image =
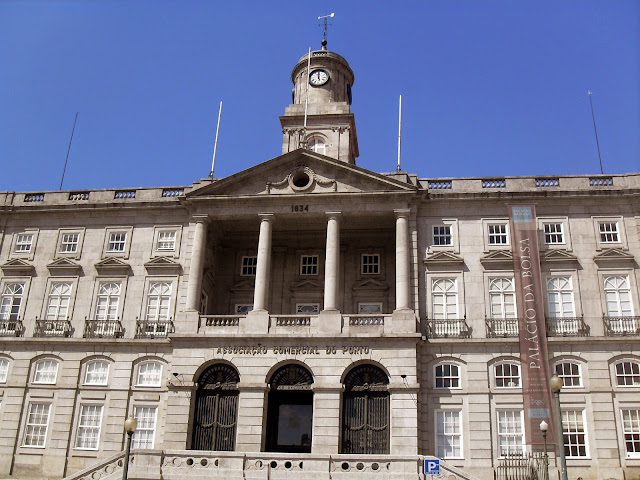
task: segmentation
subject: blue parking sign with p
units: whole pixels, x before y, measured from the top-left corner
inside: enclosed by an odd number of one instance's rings
[[[425,459],[424,462],[424,473],[427,474],[436,474],[436,475],[440,474],[440,460],[438,459]]]

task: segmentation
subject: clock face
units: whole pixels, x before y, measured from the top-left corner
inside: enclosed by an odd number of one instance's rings
[[[314,70],[311,74],[309,78],[309,83],[314,86],[319,86],[323,85],[328,82],[329,78],[329,74],[324,70],[318,69],[319,70]]]

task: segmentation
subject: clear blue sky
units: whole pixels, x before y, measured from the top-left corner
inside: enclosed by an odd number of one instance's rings
[[[640,171],[640,2],[634,0],[500,1],[445,0],[384,2],[380,1],[117,1],[3,0],[0,7],[0,190],[54,190],[58,188],[75,113],[79,114],[64,184],[65,189],[188,184],[209,174],[220,99],[224,104],[215,177],[224,177],[280,154],[282,137],[278,118],[290,101],[290,70],[309,47],[319,49],[322,34],[316,17],[335,11],[328,34],[329,49],[346,57],[355,73],[354,103],[360,150],[357,165],[376,171],[394,171],[396,163],[398,95],[403,94],[403,169],[423,177],[570,174],[600,173],[587,90],[592,92],[605,173]]]

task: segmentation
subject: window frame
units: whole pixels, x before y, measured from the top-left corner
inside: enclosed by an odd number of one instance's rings
[[[300,254],[300,260],[299,275],[304,277],[313,276],[318,276],[319,272],[320,256],[317,254]],[[315,263],[307,264],[305,266],[305,259],[309,260],[310,258],[311,260],[315,259]],[[305,268],[307,269],[311,268],[312,272],[310,273],[305,273]]]
[[[76,432],[74,446],[74,450],[93,451],[99,450],[102,423],[104,416],[104,405],[93,403],[81,403],[78,413]],[[82,423],[84,418],[88,416],[83,414],[85,408],[99,408],[98,425],[85,425]],[[83,432],[95,432],[92,439],[96,442],[94,446],[79,446],[80,440],[81,442]],[[93,419],[97,416],[93,415]]]
[[[368,277],[381,275],[382,269],[381,254],[376,252],[369,253],[360,253],[360,275]],[[377,271],[373,272],[365,272],[365,266],[368,268],[375,267]],[[368,262],[370,260],[375,260],[375,261]]]
[[[512,391],[522,389],[522,365],[514,360],[506,360],[502,360],[495,363],[491,366],[492,370],[493,384],[496,390],[505,391]],[[516,385],[503,384],[509,379],[517,379]],[[510,374],[508,375],[504,373],[504,367],[509,365]],[[502,375],[498,375],[498,368],[502,367]],[[517,371],[516,375],[513,374],[513,367],[516,367]],[[502,380],[503,385],[499,385],[499,379]]]
[[[46,294],[43,300],[43,308],[41,318],[44,320],[56,321],[71,320],[73,317],[73,311],[78,277],[50,277],[47,281],[47,285]],[[69,285],[69,290],[67,294],[59,293],[54,296],[54,287],[58,285]],[[55,308],[55,315],[51,316],[50,311],[51,308]],[[66,308],[66,314],[61,316],[60,310]],[[58,299],[58,304],[51,304],[54,298]],[[66,306],[63,306],[63,302],[66,297],[68,302]]]
[[[52,403],[50,402],[33,401],[29,400],[25,415],[25,419],[21,447],[28,448],[46,448],[47,436],[49,432],[48,428],[51,417]],[[39,413],[35,412],[32,412],[32,407],[36,406],[41,406],[46,407],[46,422],[42,423],[36,423],[30,420],[33,415],[40,415],[45,416],[44,412]],[[28,438],[35,436],[32,432],[39,428],[44,428],[44,434],[41,430],[36,436],[38,438],[42,438],[42,443],[27,443]]]
[[[634,308],[636,299],[634,295],[635,286],[633,283],[633,276],[630,271],[607,272],[599,272],[600,281],[603,305],[603,310],[608,317],[620,317],[635,316],[635,308]],[[627,289],[617,288],[607,288],[607,281],[614,278],[621,278],[627,285]],[[608,294],[615,291],[616,301],[618,313],[610,311],[609,304]],[[621,292],[628,294],[629,314],[624,314],[621,297]]]
[[[612,363],[613,383],[612,381],[614,387],[624,389],[631,389],[640,387],[640,362],[636,359],[620,359]],[[630,365],[630,369],[623,368],[623,372],[618,374],[618,366],[628,364]],[[624,383],[620,383],[621,378],[626,382],[630,380],[632,384]]]
[[[240,263],[240,277],[255,277],[257,273],[257,259],[258,259],[257,255],[242,255]],[[247,262],[251,259],[255,259],[255,261],[252,265]]]
[[[327,155],[327,148],[329,145],[325,137],[316,133],[315,133],[310,135],[307,139],[307,147],[309,150],[322,155]],[[318,146],[321,143],[322,147],[320,152]]]
[[[461,319],[464,315],[460,315],[460,304],[459,300],[460,296],[459,287],[460,283],[457,276],[434,276],[429,276],[429,296],[431,300],[429,303],[429,318],[436,320],[448,320]],[[435,288],[437,282],[451,281],[453,285],[453,290],[436,291]],[[441,296],[444,300],[442,304],[443,311],[440,318],[436,316],[436,308],[435,300]],[[451,317],[447,311],[450,305],[448,301],[451,296],[455,301],[455,313]]]
[[[357,306],[358,314],[383,314],[383,302],[358,302]]]
[[[135,382],[134,387],[141,388],[158,388],[162,387],[162,378],[164,369],[164,365],[162,361],[151,359],[141,361],[136,364],[135,373]],[[149,373],[142,371],[144,367],[148,365],[155,365],[159,367],[158,373],[153,372]],[[148,383],[141,382],[143,375],[147,375],[151,378],[157,377],[157,381]]]
[[[592,216],[593,227],[594,231],[594,236],[596,243],[596,250],[602,250],[610,248],[620,248],[625,250],[628,249],[627,240],[625,229],[624,218],[623,216]],[[618,237],[617,241],[603,240],[601,234],[615,233],[613,232],[601,232],[601,226],[606,224],[616,224],[617,231],[616,232]]]
[[[446,252],[459,253],[460,251],[459,238],[459,230],[458,219],[444,218],[436,218],[432,217],[427,219],[425,236],[428,240],[427,253],[432,253],[446,251]],[[436,245],[434,238],[434,229],[439,227],[448,227],[450,233],[451,243],[443,245]]]
[[[94,286],[93,304],[92,309],[91,320],[112,321],[120,319],[124,308],[124,304],[123,300],[126,289],[126,283],[127,277],[123,277],[119,278],[115,277],[99,277],[95,279]],[[116,295],[109,293],[102,293],[103,286],[118,284],[121,291]],[[101,304],[101,299],[106,299],[107,303],[106,305],[105,316],[100,313],[103,307]],[[110,313],[113,309],[112,301],[117,298],[117,304],[114,315]]]
[[[16,278],[8,278],[4,277],[0,283],[0,321],[15,321],[20,320],[28,298],[28,288],[30,283],[30,279]],[[14,293],[5,293],[5,290],[12,285],[20,285],[22,288],[22,292],[19,296]],[[6,312],[2,313],[2,311],[5,298],[10,300],[8,313]],[[15,302],[16,298],[20,298],[20,300],[16,313],[12,313],[16,306]]]
[[[537,217],[537,223],[539,234],[539,246],[541,250],[551,250],[555,249],[568,251],[572,251],[571,231],[569,217],[565,216],[561,217],[546,217]],[[546,226],[551,224],[559,224],[561,225],[563,240],[562,242],[548,243],[545,238],[547,234],[545,230]],[[557,234],[552,232],[550,234],[552,235]]]
[[[105,359],[94,359],[88,361],[84,364],[83,379],[82,385],[89,387],[106,387],[109,383],[109,379],[111,362],[110,362]],[[106,372],[94,372],[90,371],[91,367],[97,364],[101,364],[106,365]],[[89,381],[89,375],[99,375],[104,376],[104,381],[102,382]]]
[[[179,258],[181,249],[182,226],[178,225],[154,226],[154,233],[153,242],[151,250],[151,257],[157,257],[161,256],[168,257]],[[174,233],[174,245],[173,249],[160,248],[161,235],[172,232]]]
[[[553,366],[553,372],[557,374],[561,378],[563,382],[562,387],[564,389],[580,389],[584,388],[584,380],[582,370],[582,363],[569,359],[564,360],[556,361]],[[566,365],[575,366],[577,367],[577,375],[573,373],[573,367],[567,376],[564,366]],[[578,381],[578,385],[573,384],[568,386],[565,382],[565,378],[569,378],[572,379],[572,383],[575,383],[575,379],[579,380]],[[558,372],[560,366],[562,372]]]
[[[305,303],[296,303],[296,307],[295,314],[298,315],[318,315],[321,309],[320,303],[309,302],[311,303],[303,302]]]
[[[56,245],[55,258],[72,258],[77,259],[81,258],[82,251],[85,232],[85,228],[62,228],[58,230],[58,236]],[[61,251],[64,244],[65,246],[64,237],[68,235],[77,235],[76,247],[76,251]]]
[[[583,408],[561,408],[563,439],[563,447],[565,450],[565,457],[568,459],[589,459],[590,457],[587,427],[585,419],[585,412]],[[576,431],[571,431],[565,427],[565,423],[569,424],[571,418],[565,419],[565,414],[568,414],[572,412],[575,418],[577,413],[579,413],[582,427],[582,431],[577,430],[577,423],[576,426]],[[573,436],[578,436],[580,435],[584,436],[584,444],[583,446],[585,454],[583,455],[571,455],[571,451],[572,447],[580,448],[581,445],[579,440],[573,445],[571,441]],[[569,448],[569,454],[567,454],[567,448]]]
[[[155,439],[157,432],[158,406],[157,404],[153,405],[149,404],[137,404],[133,406],[133,415],[137,422],[137,428],[132,437],[131,448],[134,449],[153,449],[155,445]],[[153,424],[152,428],[146,427],[145,423],[138,413],[141,409],[146,409],[153,410]],[[146,446],[149,444],[149,439],[145,437],[144,446],[141,445],[142,441],[138,439],[140,432],[151,432],[150,437],[150,446]]]
[[[560,272],[546,275],[544,284],[546,296],[546,305],[548,316],[552,318],[574,318],[579,316],[576,310],[574,278],[572,274],[561,274]],[[568,281],[569,289],[563,289],[561,285],[559,289],[549,289],[550,282],[557,279],[563,279]],[[559,300],[558,304],[560,305],[561,315],[557,315],[556,312],[552,312],[551,305],[551,298],[552,294],[558,296]],[[565,300],[563,295],[567,293],[571,294],[570,295],[572,314],[566,314],[564,310]]]
[[[55,385],[57,382],[57,377],[59,373],[60,367],[60,361],[54,358],[41,358],[36,361],[33,364],[32,385]],[[44,371],[44,366],[41,370],[40,365],[44,365],[49,364],[55,364],[55,368],[53,372],[48,372]],[[45,378],[38,378],[42,375],[50,375],[54,376],[52,380],[48,380]]]
[[[460,364],[452,361],[445,361],[447,360],[439,362],[433,366],[433,388],[440,390],[462,390],[462,369]],[[442,385],[438,385],[439,381],[441,381]],[[447,374],[446,367],[449,367]],[[439,369],[441,369],[441,373],[439,375]]]
[[[120,226],[118,227],[106,227],[105,232],[102,255],[102,258],[110,257],[125,258],[125,259],[129,258],[133,233],[133,226]],[[123,246],[123,250],[113,250],[109,248],[111,241],[111,236],[115,234],[124,234]]]
[[[7,379],[9,378],[9,371],[11,364],[11,360],[8,358],[4,357],[0,357],[0,384],[4,384],[7,383]]]
[[[513,438],[517,445],[518,436],[520,439],[521,451],[514,450],[513,453],[525,453],[527,449],[525,433],[524,416],[524,409],[517,407],[513,408],[498,408],[496,411],[496,454],[496,458],[505,458],[504,451],[503,453],[501,438]],[[501,426],[505,423],[501,421],[500,415],[504,413],[518,413],[520,417],[520,432],[501,432]],[[508,449],[506,453],[511,453]]]
[[[39,229],[26,229],[14,232],[12,236],[9,258],[20,258],[24,259],[33,260],[36,252],[38,240],[39,233]],[[23,251],[18,251],[19,238],[24,235],[30,235],[32,236],[29,250]]]
[[[511,236],[509,220],[504,218],[483,218],[482,222],[484,245],[485,251],[511,249]],[[490,236],[503,235],[506,237],[506,243],[491,243]],[[492,227],[499,226],[504,228],[504,233],[497,233],[489,234],[490,226]]]
[[[620,438],[623,444],[624,454],[624,459],[640,459],[640,407],[634,406],[622,406],[620,409],[620,430],[621,434]],[[631,419],[634,424],[632,430],[627,430],[624,413],[625,412],[635,412],[635,419]],[[635,447],[636,443],[639,449],[634,452],[629,452],[628,447],[627,435],[633,435],[632,442]]]
[[[464,459],[464,429],[462,423],[462,409],[436,409],[434,412],[434,453],[436,457],[447,460],[452,459]],[[443,432],[440,434],[440,427],[439,416],[446,414],[457,414],[457,422],[458,432],[451,433],[447,434],[446,429],[446,420],[443,416],[442,428]],[[452,455],[450,456],[446,454],[447,445],[446,441],[442,446],[439,441],[442,437],[446,439],[458,437],[459,455]],[[439,451],[441,447],[445,448],[444,452]]]

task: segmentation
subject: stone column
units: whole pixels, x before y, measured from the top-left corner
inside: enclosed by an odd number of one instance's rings
[[[339,268],[340,238],[339,221],[341,212],[327,212],[328,221],[327,226],[325,273],[324,304],[324,310],[337,310],[337,302],[339,282]]]
[[[207,215],[198,215],[193,217],[195,223],[194,239],[191,256],[187,291],[186,308],[187,311],[197,311],[199,308],[201,293],[205,252],[205,248],[207,232],[207,227],[209,219]]]
[[[256,272],[253,311],[266,311],[269,289],[269,284],[271,260],[272,224],[274,216],[272,213],[259,214],[261,221],[259,235]]]
[[[396,310],[405,310],[410,309],[410,262],[409,253],[410,249],[408,223],[408,218],[410,211],[404,210],[394,210],[396,217]]]

